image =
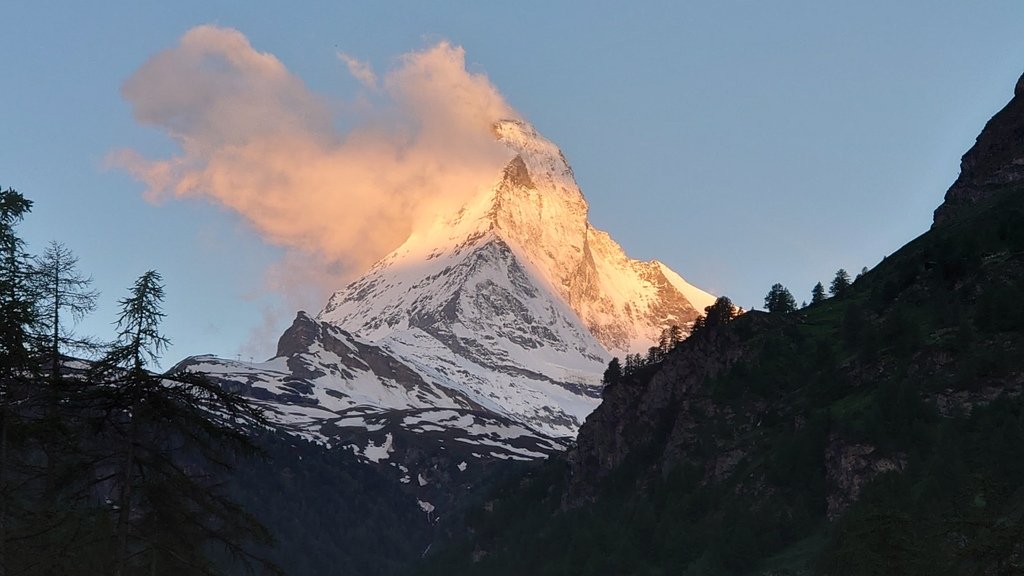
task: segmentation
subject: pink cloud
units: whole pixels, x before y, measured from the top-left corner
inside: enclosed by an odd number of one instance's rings
[[[455,209],[479,190],[492,184],[509,158],[509,151],[494,139],[490,126],[499,119],[519,117],[485,76],[466,71],[464,49],[445,42],[401,56],[394,67],[378,78],[367,64],[339,55],[362,85],[377,89],[342,103],[312,92],[273,55],[257,51],[239,31],[211,26],[190,29],[175,46],[150,57],[125,83],[122,90],[138,122],[160,128],[178,144],[181,153],[169,158],[149,160],[130,149],[112,153],[108,160],[146,184],[148,199],[200,198],[237,212],[266,242],[287,248],[290,255],[283,269],[310,268],[317,274],[272,274],[273,287],[283,292],[309,289],[309,282],[322,283],[320,294],[337,288],[404,241],[417,220]],[[331,110],[346,110],[359,116],[337,118]],[[354,127],[340,132],[337,125]]]

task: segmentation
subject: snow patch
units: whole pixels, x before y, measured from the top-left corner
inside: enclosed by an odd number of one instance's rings
[[[371,440],[363,450],[362,455],[367,459],[373,462],[378,463],[388,458],[393,449],[393,439],[391,433],[387,433],[384,442],[378,446]]]

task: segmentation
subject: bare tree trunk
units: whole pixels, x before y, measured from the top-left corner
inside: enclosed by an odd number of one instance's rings
[[[6,553],[7,529],[7,509],[8,497],[7,474],[8,465],[7,460],[8,438],[8,414],[5,397],[0,405],[0,576],[6,576],[7,557]]]
[[[51,383],[46,393],[45,403],[43,409],[44,425],[49,429],[63,431],[59,422],[59,415],[62,379],[61,372],[61,362],[59,348],[59,308],[55,307],[53,316],[54,328],[52,347]],[[51,437],[50,442],[43,442],[42,447],[46,461],[44,484],[44,502],[50,511],[55,510],[56,498],[56,468],[57,454],[60,450],[59,443],[63,439],[61,433]],[[55,294],[55,299],[60,297]]]
[[[123,576],[126,566],[128,555],[128,539],[130,528],[131,499],[133,495],[132,484],[135,461],[136,427],[136,402],[132,401],[131,407],[128,444],[125,465],[119,497],[120,502],[119,517],[117,527],[117,547],[115,559],[115,576]]]

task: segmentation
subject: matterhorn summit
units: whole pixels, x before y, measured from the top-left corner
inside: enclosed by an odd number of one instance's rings
[[[416,227],[402,245],[376,263],[362,276],[333,295],[315,319],[301,312],[281,339],[276,356],[266,363],[250,364],[205,357],[189,358],[184,365],[209,373],[260,401],[274,418],[298,431],[328,442],[352,443],[352,449],[370,459],[386,457],[398,434],[432,434],[448,445],[474,446],[472,457],[535,458],[559,448],[561,439],[571,437],[600,400],[601,375],[611,357],[646,351],[664,328],[677,324],[685,329],[715,297],[692,286],[661,263],[631,260],[607,233],[594,229],[588,221],[588,206],[561,151],[523,120],[504,120],[493,124],[494,136],[508,148],[510,159],[491,185],[470,198],[461,208]]]
[[[511,256],[517,265],[511,272],[528,274],[531,287],[547,292],[552,312],[568,307],[576,318],[566,318],[567,325],[583,324],[586,332],[577,343],[575,333],[555,347],[588,351],[607,360],[610,355],[647,351],[663,328],[676,324],[686,327],[715,297],[695,288],[661,263],[630,260],[608,234],[593,228],[587,220],[588,206],[561,151],[528,124],[519,120],[504,120],[494,125],[495,136],[515,153],[495,185],[448,218],[437,221],[429,229],[414,232],[403,246],[376,264],[367,274],[332,297],[318,319],[377,340],[413,324],[420,328],[423,309],[438,311],[449,302],[435,299],[453,295],[452,282],[463,277],[445,272],[443,282],[421,282],[460,264],[473,264],[479,272],[483,263],[496,264],[493,255]],[[471,298],[458,310],[469,313],[485,304],[481,297],[494,291],[490,284],[462,284],[460,294]],[[553,326],[542,318],[520,318],[520,331]],[[496,318],[480,318],[484,322],[495,322]],[[502,271],[491,265],[489,271]]]

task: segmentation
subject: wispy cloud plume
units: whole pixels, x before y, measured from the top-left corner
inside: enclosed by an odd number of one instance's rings
[[[378,76],[369,65],[342,53],[338,56],[367,91],[343,103],[312,92],[273,55],[255,50],[241,32],[209,25],[190,29],[175,46],[150,57],[125,83],[122,91],[139,122],[162,129],[178,144],[181,153],[166,159],[146,159],[132,149],[115,152],[108,159],[146,184],[146,197],[154,201],[170,198],[202,198],[240,214],[267,242],[287,248],[290,256],[282,269],[309,266],[316,274],[272,274],[272,281],[284,292],[297,288],[308,289],[311,278],[332,290],[399,245],[408,235],[417,219],[453,210],[475,192],[493,183],[510,152],[495,140],[490,130],[494,120],[519,117],[485,76],[466,71],[464,49],[445,42],[399,57],[391,68]],[[349,110],[350,117],[338,117],[336,110]]]
[[[351,75],[359,81],[364,86],[371,89],[377,89],[378,83],[376,75],[370,65],[340,51],[337,55],[340,60],[345,63]]]

